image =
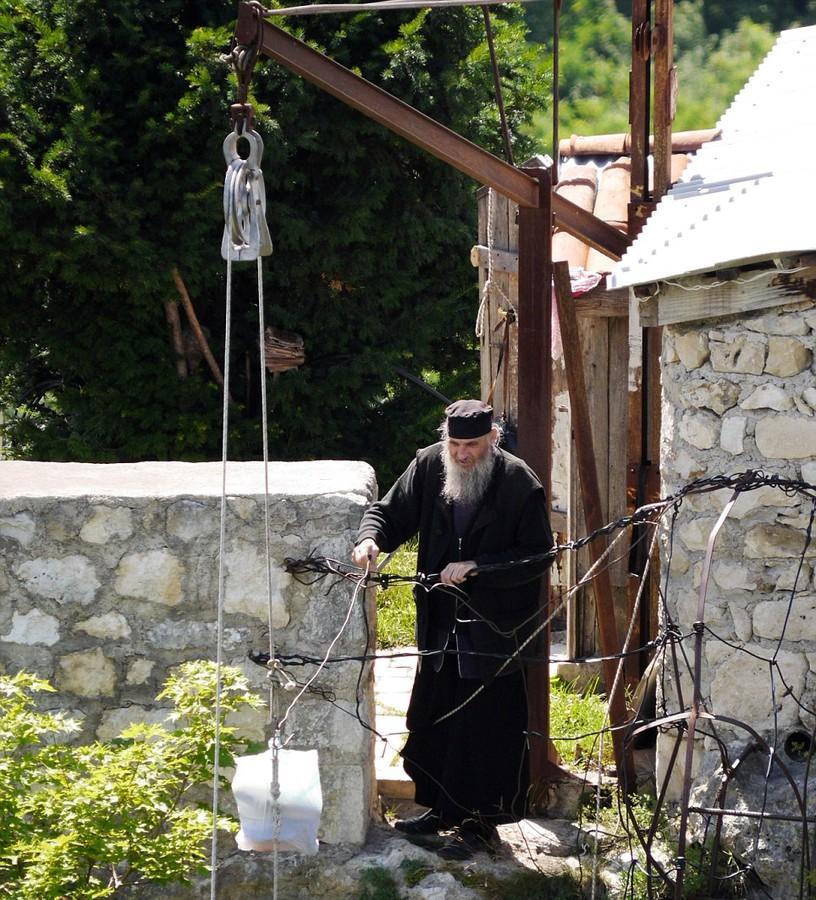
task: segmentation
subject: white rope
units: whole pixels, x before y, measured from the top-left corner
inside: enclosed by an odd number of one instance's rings
[[[475,327],[475,336],[480,339],[484,336],[484,316],[489,297],[489,287],[492,281],[492,257],[493,241],[492,218],[492,197],[493,189],[488,187],[487,206],[487,246],[488,252],[487,277],[482,289]]]
[[[222,474],[220,520],[218,588],[216,635],[216,678],[215,725],[213,759],[212,826],[211,871],[210,900],[216,899],[217,874],[218,816],[220,767],[220,735],[223,641],[223,630],[225,583],[226,501],[226,479],[228,448],[231,313],[232,293],[232,260],[228,254],[227,265],[225,314],[225,339],[224,348],[222,426]]]
[[[488,188],[487,211],[487,278],[482,289],[479,308],[477,314],[475,328],[475,336],[480,339],[484,336],[484,318],[492,289],[504,303],[507,309],[517,315],[517,310],[509,297],[498,284],[494,282],[493,273],[494,227],[494,215],[493,202],[494,192],[493,188]]]
[[[256,132],[234,130],[224,141],[223,150],[227,168],[223,197],[225,224],[221,248],[227,266],[226,279],[223,406],[222,411],[222,466],[216,635],[216,682],[212,806],[212,827],[210,897],[215,900],[217,891],[219,786],[220,776],[221,711],[225,585],[225,564],[227,497],[226,480],[228,452],[229,398],[232,290],[232,261],[257,259],[257,271],[260,338],[264,487],[264,529],[265,535],[267,598],[269,613],[270,659],[274,657],[274,639],[272,617],[271,549],[268,474],[268,449],[265,363],[262,256],[271,254],[272,246],[265,218],[266,203],[264,182],[260,165],[263,152],[263,141]],[[276,801],[280,790],[277,781],[277,755],[273,749],[273,796]],[[237,150],[238,139],[246,140],[250,149],[247,159],[241,158]],[[275,849],[273,899],[277,898],[277,849]],[[270,689],[270,718],[273,707],[273,685]],[[276,837],[280,827],[278,810]]]

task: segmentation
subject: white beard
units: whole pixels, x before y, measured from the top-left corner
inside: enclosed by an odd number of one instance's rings
[[[495,444],[490,446],[490,451],[470,469],[463,468],[453,461],[446,442],[443,442],[442,458],[444,470],[444,478],[442,492],[443,496],[450,502],[460,502],[472,504],[480,500],[488,487],[498,455],[498,449]]]

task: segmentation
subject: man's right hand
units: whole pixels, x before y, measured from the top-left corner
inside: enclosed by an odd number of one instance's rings
[[[373,539],[365,539],[354,547],[351,558],[354,565],[364,568],[368,567],[373,568],[381,550]]]

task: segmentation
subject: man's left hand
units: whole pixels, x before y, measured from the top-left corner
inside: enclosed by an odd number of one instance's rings
[[[444,568],[440,574],[440,579],[441,583],[449,585],[459,584],[465,581],[477,566],[476,561],[470,560],[460,562],[450,563]]]

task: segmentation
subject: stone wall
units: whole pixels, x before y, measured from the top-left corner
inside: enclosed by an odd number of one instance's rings
[[[816,392],[814,385],[816,310],[812,301],[804,300],[770,311],[664,328],[661,468],[664,497],[695,478],[757,469],[816,484]],[[790,618],[786,618],[812,506],[806,498],[768,487],[741,495],[717,539],[705,610],[705,623],[721,640],[705,634],[702,689],[707,710],[746,722],[776,748],[793,773],[804,777],[804,762],[785,754],[785,739],[798,731],[809,735],[816,721],[811,710],[816,709],[816,600],[813,569],[816,546],[809,547],[798,578]],[[730,490],[689,496],[682,505],[670,549],[667,524],[663,550],[663,574],[672,549],[665,608],[685,635],[690,633],[696,617],[702,566],[708,535],[731,494]],[[769,885],[791,875],[797,885],[801,827],[775,822],[765,825],[758,851],[763,878]],[[696,742],[692,802],[710,805],[720,780],[720,756],[713,737]],[[748,761],[757,768],[754,781],[735,783],[726,805],[762,809],[766,759]],[[724,826],[738,852],[752,848],[756,824],[728,818]],[[748,732],[717,723],[718,734],[725,739],[732,759],[751,742]],[[660,680],[668,711],[678,711],[676,685],[668,664]],[[673,731],[658,741],[658,784],[664,778],[675,736]],[[780,782],[775,768],[770,797],[779,789],[778,802],[794,813],[789,786]],[[670,797],[680,798],[683,751],[672,775]],[[773,694],[769,663],[738,650],[743,647],[766,659],[778,654]],[[681,676],[686,709],[691,701],[691,678]],[[692,642],[685,642],[689,659],[693,658]],[[789,885],[773,895],[785,897]],[[776,842],[766,839],[769,831],[776,835]]]
[[[7,672],[26,669],[50,680],[59,691],[54,702],[83,721],[83,739],[111,739],[132,721],[162,721],[165,713],[154,701],[169,668],[187,659],[215,658],[221,477],[221,463],[144,463],[132,465],[55,464],[0,461],[0,665]],[[352,595],[350,584],[341,583],[328,594],[324,584],[306,587],[283,571],[285,557],[303,558],[311,552],[347,560],[360,516],[376,490],[372,469],[361,462],[272,463],[269,468],[272,545],[273,620],[278,651],[322,657],[344,621]],[[266,697],[266,672],[246,659],[248,650],[269,648],[263,513],[263,468],[261,463],[230,463],[227,476],[224,661],[242,668]],[[318,748],[324,799],[321,839],[330,843],[363,842],[376,796],[371,736],[352,716],[316,696],[304,695],[290,717],[291,748]],[[360,664],[328,665],[316,682],[336,694],[338,705],[353,712]],[[333,652],[360,655],[366,647],[366,618],[360,603]],[[266,712],[256,711],[239,723],[246,735],[264,740]],[[361,715],[367,720],[373,715],[372,674],[368,669],[362,681]],[[308,667],[293,670],[301,681],[315,670]]]

